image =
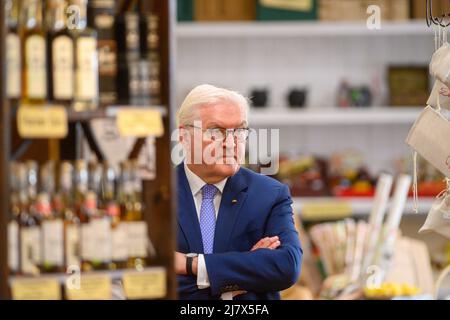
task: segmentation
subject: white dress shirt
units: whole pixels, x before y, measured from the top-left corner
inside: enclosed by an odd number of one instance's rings
[[[190,170],[184,162],[184,167],[187,179],[194,199],[197,215],[200,221],[200,212],[202,200],[202,194],[201,190],[207,183]],[[199,289],[203,289],[208,288],[210,284],[205,261],[203,254],[199,254],[198,259],[197,284]],[[214,204],[216,220],[217,220],[218,213],[222,196],[223,190],[228,178],[227,178],[213,185],[217,187],[218,191],[214,198]],[[226,293],[221,295],[223,300],[228,300],[232,297],[231,293]]]

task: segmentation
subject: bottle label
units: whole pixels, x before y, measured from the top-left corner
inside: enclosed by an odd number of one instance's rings
[[[97,46],[97,42],[95,38],[83,37],[77,39],[76,53],[77,57],[76,84],[76,98],[79,100],[96,100],[98,96],[98,67]]]
[[[87,261],[88,261],[92,260],[94,248],[94,239],[92,230],[91,225],[91,223],[81,224],[81,254],[82,260]]]
[[[93,243],[94,241],[92,256],[92,261],[101,261],[106,262],[111,261],[112,252],[112,248],[111,227],[109,219],[94,219],[91,223],[91,231],[93,235]]]
[[[64,251],[63,226],[63,222],[60,220],[56,220],[52,221],[43,221],[41,226],[42,230],[43,244],[43,261],[44,265],[52,265],[61,267],[64,263],[64,256],[63,249]]]
[[[8,259],[9,269],[13,271],[18,271],[19,265],[19,227],[17,222],[15,221],[11,221],[8,225],[8,232],[7,230],[8,238]]]
[[[74,60],[73,55],[74,55],[73,42],[69,36],[60,36],[55,38],[52,45],[53,67],[53,94],[55,99],[73,99],[74,84],[73,81]]]
[[[125,225],[121,223],[115,227],[112,231],[112,260],[115,261],[125,261],[128,259],[128,255],[127,236]]]
[[[36,226],[32,227],[24,227],[20,232],[20,243],[21,267],[23,274],[37,275],[39,274],[39,270],[38,266],[41,260],[41,235],[39,227]]]
[[[19,98],[21,91],[21,64],[20,60],[21,54],[20,43],[20,39],[18,35],[11,33],[7,35],[6,42],[6,57],[7,61],[6,65],[7,71],[7,77],[6,84],[7,96],[10,98]]]
[[[128,255],[131,257],[139,257],[143,258],[147,257],[147,251],[148,237],[147,224],[141,220],[136,222],[125,222],[126,226],[127,239],[128,247]]]
[[[46,70],[46,45],[44,37],[37,35],[31,35],[26,41],[25,51],[26,55],[27,81],[28,96],[31,98],[40,99],[46,98],[47,87]]]
[[[65,244],[66,260],[66,267],[80,266],[80,252],[79,248],[80,242],[80,230],[78,225],[68,225],[66,228],[66,240]]]

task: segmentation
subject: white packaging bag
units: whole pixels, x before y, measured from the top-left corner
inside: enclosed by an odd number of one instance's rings
[[[433,55],[429,66],[430,74],[439,80],[448,87],[450,87],[450,45],[446,42],[438,50],[437,49]]]
[[[406,139],[406,143],[411,147],[431,164],[440,171],[447,177],[450,177],[450,123],[437,111],[428,105],[415,122]]]
[[[450,90],[447,86],[437,79],[436,79],[431,93],[427,102],[427,105],[431,106],[437,109],[441,107],[450,110]]]
[[[438,195],[436,200],[433,204],[429,212],[426,220],[424,224],[419,231],[419,233],[424,234],[434,232],[443,236],[450,240],[450,179],[447,179],[447,189],[442,192]]]

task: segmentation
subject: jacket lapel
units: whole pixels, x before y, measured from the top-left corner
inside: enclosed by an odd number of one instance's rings
[[[195,205],[191,190],[185,173],[183,163],[177,166],[178,190],[178,206],[177,210],[178,214],[178,222],[187,239],[191,252],[199,253],[203,253],[203,248],[201,232]]]
[[[247,197],[247,184],[240,169],[235,175],[229,178],[224,188],[215,229],[214,248],[214,253],[226,252],[232,232],[240,210]]]

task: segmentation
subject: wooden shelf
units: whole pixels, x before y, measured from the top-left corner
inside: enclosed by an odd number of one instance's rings
[[[117,112],[121,109],[131,108],[135,109],[146,110],[156,110],[160,112],[163,117],[167,116],[168,112],[166,106],[145,106],[123,105],[112,105],[110,106],[103,106],[96,110],[86,111],[76,111],[68,107],[67,108],[67,114],[69,122],[87,122],[94,119],[110,118],[114,118],[117,116]],[[16,115],[16,110],[11,113],[14,118]]]
[[[344,22],[304,21],[268,22],[261,22],[257,21],[247,22],[186,22],[178,23],[175,30],[176,37],[180,40],[185,39],[216,38],[254,38],[285,37],[283,38],[296,37],[311,37],[358,36],[405,36],[409,35],[424,36],[428,36],[433,34],[432,28],[427,27],[425,20],[413,20],[402,22],[382,22],[380,30],[371,30],[367,28],[366,21]]]
[[[133,269],[127,269],[109,270],[99,271],[81,272],[81,277],[85,275],[87,276],[98,275],[104,275],[108,276],[113,280],[117,280],[122,278],[125,273],[153,272],[165,271],[165,268],[161,266],[156,266],[154,267],[150,267],[144,268],[141,272]],[[9,276],[9,282],[10,284],[15,281],[20,280],[26,280],[47,279],[57,280],[62,284],[64,284],[67,278],[71,276],[70,274],[61,273],[49,274],[42,274],[38,276]]]
[[[379,125],[390,124],[399,124],[412,125],[419,115],[423,108],[419,107],[370,107],[348,108],[329,107],[323,108],[307,108],[303,109],[275,108],[266,107],[265,109],[261,109],[251,108],[249,112],[249,121],[251,126],[284,126],[307,125],[356,125],[375,124]]]

